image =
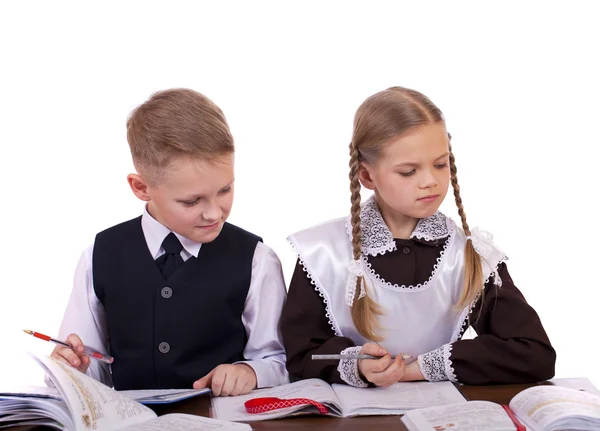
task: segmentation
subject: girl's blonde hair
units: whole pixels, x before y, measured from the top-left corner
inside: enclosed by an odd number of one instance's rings
[[[444,121],[443,113],[424,95],[414,90],[401,87],[392,87],[375,94],[364,101],[355,113],[353,136],[350,145],[350,174],[352,243],[354,260],[361,259],[362,236],[360,226],[361,200],[360,191],[361,187],[358,175],[360,162],[377,163],[387,141],[416,127]],[[377,319],[381,312],[379,305],[370,298],[365,288],[366,295],[359,299],[360,285],[364,280],[358,278],[351,314],[354,324],[359,333],[366,338],[375,341],[381,341],[382,337],[376,332],[379,328]],[[467,241],[465,247],[464,288],[455,308],[462,309],[472,303],[483,290],[483,276],[480,256],[475,250],[471,241]],[[464,232],[467,236],[471,235],[460,195],[455,158],[449,144],[449,157],[452,188]]]

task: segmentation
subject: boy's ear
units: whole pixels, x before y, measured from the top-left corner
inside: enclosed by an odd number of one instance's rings
[[[128,182],[130,187],[133,192],[140,200],[145,201],[149,201],[151,200],[150,196],[148,192],[148,185],[144,179],[140,175],[136,174],[129,174],[127,177]]]
[[[367,166],[361,162],[359,165],[358,170],[358,174],[359,180],[363,187],[370,190],[374,190],[375,189],[375,185],[372,179],[370,171],[368,166]]]

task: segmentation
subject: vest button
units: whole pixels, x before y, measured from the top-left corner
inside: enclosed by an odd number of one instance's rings
[[[168,353],[170,350],[170,345],[166,342],[161,342],[158,347],[159,351],[164,354]]]
[[[168,287],[163,287],[161,290],[161,296],[166,299],[170,298],[172,296],[173,292],[172,288]]]
[[[402,251],[403,251],[404,254],[409,254],[411,251],[410,247],[406,246],[405,246]]]

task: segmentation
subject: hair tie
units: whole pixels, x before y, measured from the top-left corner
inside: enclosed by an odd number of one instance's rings
[[[360,259],[356,259],[356,260],[351,261],[348,266],[348,268],[351,274],[352,274],[356,277],[362,277],[365,275],[361,264],[361,260]]]
[[[356,288],[357,280],[361,279],[359,294],[358,299],[360,299],[366,295],[364,284],[365,273],[362,267],[361,260],[357,259],[350,262],[348,266],[349,274],[346,287],[346,302],[348,306],[352,307],[354,302],[354,297],[356,292]]]

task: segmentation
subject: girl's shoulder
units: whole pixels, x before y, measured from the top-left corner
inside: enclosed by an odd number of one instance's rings
[[[471,241],[475,251],[482,257],[481,262],[483,266],[483,270],[485,274],[495,274],[499,264],[508,260],[508,257],[504,250],[494,243],[493,236],[491,233],[478,227],[474,227],[470,229],[470,234],[466,235],[465,231],[460,226],[455,226],[453,235],[451,248],[455,249],[458,254],[462,252],[467,241]]]
[[[337,243],[341,241],[347,241],[347,229],[346,225],[347,217],[342,217],[323,222],[305,229],[299,231],[292,234],[288,237],[288,241],[294,245],[298,243],[310,243],[317,242],[328,243]]]

